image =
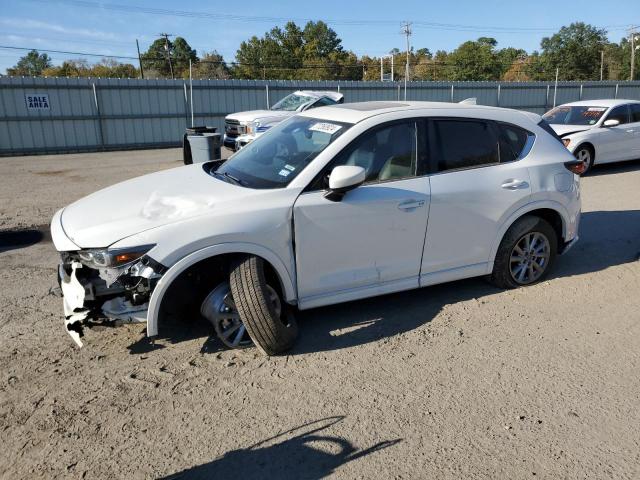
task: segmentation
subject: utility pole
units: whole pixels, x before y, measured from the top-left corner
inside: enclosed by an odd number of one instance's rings
[[[558,84],[559,74],[559,67],[556,68],[555,78],[555,82],[553,100],[553,107],[554,109],[556,105],[557,95]]]
[[[604,59],[604,50],[602,50],[601,53],[601,59],[600,76],[600,81],[603,81],[603,77]]]
[[[161,33],[159,35],[165,38],[165,49],[167,53],[167,56],[170,69],[171,77],[173,79],[175,79],[172,66],[171,57],[171,52],[169,44],[169,39],[167,38],[173,34]]]
[[[144,79],[144,75],[142,62],[140,53],[139,44],[138,40],[136,38],[136,43],[138,56],[141,78]]]
[[[402,24],[402,32],[406,37],[406,62],[404,84],[404,99],[406,102],[407,96],[407,83],[409,75],[409,64],[410,42],[410,37],[412,33],[411,28],[412,23],[407,21]]]
[[[630,81],[633,81],[635,77],[635,52],[638,47],[636,45],[636,40],[640,39],[636,36],[637,30],[636,32],[637,27],[632,25],[629,30],[630,37],[631,55]]]

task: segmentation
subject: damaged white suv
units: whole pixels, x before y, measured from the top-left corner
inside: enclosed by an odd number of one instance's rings
[[[212,322],[219,339],[230,348],[255,344],[269,355],[291,348],[297,334],[295,311],[476,276],[489,276],[496,285],[509,289],[538,282],[548,273],[556,257],[576,241],[580,215],[579,170],[582,165],[550,134],[541,127],[538,115],[497,108],[426,102],[367,102],[318,108],[283,121],[222,164],[210,162],[147,175],[101,190],[57,212],[52,221],[52,238],[63,259],[59,267],[67,329],[80,345],[83,326],[105,317],[122,321],[147,321],[147,335],[156,337],[166,315],[202,315]]]

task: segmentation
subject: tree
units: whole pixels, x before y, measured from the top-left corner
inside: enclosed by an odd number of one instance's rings
[[[254,36],[242,42],[236,54],[237,66],[233,74],[240,78],[301,79],[362,79],[362,66],[358,64],[358,58],[351,52],[344,51],[341,40],[336,33],[322,21],[317,22],[308,22],[302,29],[293,22],[288,22],[283,28],[274,27],[261,38]]]
[[[315,22],[310,21],[305,26],[302,32],[303,48],[303,54],[306,59],[315,59],[322,58],[331,54],[337,53],[339,54],[343,52],[342,42],[335,31],[330,28],[327,24],[321,21]]]
[[[98,63],[92,66],[90,70],[90,75],[94,77],[107,78],[134,78],[138,77],[138,70],[131,64],[121,63],[113,59],[105,58]]]
[[[559,68],[561,78],[565,80],[592,80],[599,79],[600,59],[601,52],[608,43],[605,30],[578,21],[567,27],[562,27],[559,32],[550,37],[544,37],[541,42],[542,52],[540,56],[541,65],[544,72],[540,75],[550,80],[555,74],[555,69]]]
[[[72,59],[64,61],[62,65],[57,67],[51,67],[43,71],[43,76],[70,77],[86,77],[90,76],[90,67],[86,59]]]
[[[164,36],[155,40],[146,52],[141,55],[143,66],[147,69],[155,71],[161,76],[167,78],[171,78],[171,68],[173,69],[174,77],[179,78],[186,72],[188,76],[189,61],[190,59],[193,63],[197,62],[198,58],[195,50],[191,48],[185,39],[177,36],[173,42],[170,40],[166,41]],[[169,52],[165,47],[168,43]],[[171,59],[171,66],[169,63],[169,55]]]
[[[45,53],[40,54],[37,50],[32,50],[24,56],[20,58],[15,66],[7,69],[7,75],[14,76],[40,76],[44,70],[52,66],[50,57]]]
[[[486,37],[482,37],[477,41],[467,41],[462,44],[455,50],[448,55],[448,59],[450,80],[477,81],[494,80],[500,77],[501,69],[499,60],[494,49],[495,44],[495,40]]]
[[[138,71],[133,65],[120,63],[113,59],[105,58],[93,65],[89,64],[86,59],[73,59],[64,61],[62,65],[47,68],[41,73],[45,76],[66,77],[90,77],[113,78],[134,78],[138,76]]]
[[[224,61],[223,57],[215,50],[209,53],[205,52],[197,63],[193,67],[193,78],[198,79],[226,79],[230,78],[230,72],[228,67]]]

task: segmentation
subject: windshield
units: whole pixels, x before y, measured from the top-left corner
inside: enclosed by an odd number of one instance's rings
[[[543,117],[546,122],[550,124],[579,125],[592,125],[596,124],[606,111],[608,107],[592,106],[559,106],[546,113]]]
[[[274,105],[273,104],[272,110],[295,111],[301,106],[315,99],[314,97],[296,94],[296,92],[285,97]]]
[[[215,176],[221,176],[223,180],[234,182],[250,188],[264,189],[285,187],[322,151],[349,128],[352,124],[295,116],[278,124],[240,150],[211,174]]]

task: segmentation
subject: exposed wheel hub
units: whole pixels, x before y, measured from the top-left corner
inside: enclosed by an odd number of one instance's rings
[[[201,314],[211,322],[214,327],[217,336],[224,345],[230,348],[245,348],[254,344],[239,316],[228,282],[224,282],[216,287],[206,298],[201,305]],[[282,305],[279,297],[277,293],[271,286],[266,285],[270,301],[277,316],[280,317],[282,312]]]
[[[240,318],[235,306],[228,282],[224,282],[216,287],[206,298],[201,306],[201,314],[211,322],[215,330],[217,336],[223,344],[229,348],[244,348],[252,345],[253,343],[247,332],[245,327]]]

